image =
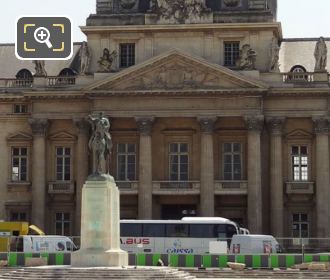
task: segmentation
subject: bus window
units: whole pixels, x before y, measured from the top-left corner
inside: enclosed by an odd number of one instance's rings
[[[214,226],[216,225],[202,224],[191,224],[190,227],[190,237],[193,238],[215,238],[217,237],[214,232]]]
[[[153,224],[145,223],[147,224],[143,224],[143,237],[165,237],[165,225],[163,224]]]
[[[166,237],[188,237],[189,235],[189,225],[187,224],[167,224],[166,227]]]
[[[233,238],[231,237],[235,234],[239,234],[237,232],[237,228],[235,226],[231,225],[227,225],[226,228],[227,226],[227,236],[225,237],[229,238]]]
[[[214,236],[217,238],[221,238],[225,239],[227,238],[226,229],[226,225],[224,224],[218,224],[214,225]]]
[[[122,237],[141,237],[142,235],[142,224],[132,223],[121,223],[120,226],[120,233]]]

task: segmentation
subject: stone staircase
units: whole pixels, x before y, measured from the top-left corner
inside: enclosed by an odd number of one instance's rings
[[[284,279],[330,279],[330,271],[312,271],[292,269],[261,269],[257,270],[251,269],[247,269],[240,271],[236,271],[229,269],[224,269],[200,269],[202,270],[194,269],[182,269],[182,271],[188,272],[192,275],[198,278],[229,279]]]
[[[141,267],[137,268],[85,268],[80,268],[62,267],[56,268],[47,266],[49,267],[28,268],[30,267],[13,269],[3,270],[0,269],[0,280],[4,279],[35,280],[39,279],[58,280],[62,279],[69,280],[84,280],[91,279],[89,280],[100,279],[110,280],[117,279],[134,279],[138,280],[151,279],[155,280],[162,279],[172,280],[181,279],[196,279],[187,272],[176,270],[178,269],[164,268],[145,268]]]

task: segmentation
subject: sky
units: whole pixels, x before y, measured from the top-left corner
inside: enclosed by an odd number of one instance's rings
[[[95,12],[96,0],[1,0],[3,3],[0,12],[0,43],[14,43],[15,37],[15,25],[16,19],[22,16],[33,15],[56,15],[67,16],[71,18],[73,27],[73,42],[86,40],[85,35],[80,31],[79,26],[85,25],[86,19],[88,15]],[[329,17],[330,4],[330,0],[278,0],[278,21],[282,22],[283,38],[319,37],[321,36],[330,37],[330,15]]]

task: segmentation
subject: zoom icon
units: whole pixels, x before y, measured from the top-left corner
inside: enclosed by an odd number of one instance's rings
[[[15,49],[17,58],[23,60],[66,60],[71,58],[72,54],[71,25],[70,20],[66,17],[22,17],[18,19],[16,27],[16,40]]]

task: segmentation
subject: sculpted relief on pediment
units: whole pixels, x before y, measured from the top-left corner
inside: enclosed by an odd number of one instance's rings
[[[104,85],[102,89],[123,90],[147,90],[194,89],[205,89],[228,88],[236,88],[239,86],[224,75],[222,76],[217,73],[213,73],[208,69],[193,67],[190,65],[183,65],[175,62],[170,64],[164,65],[137,75],[130,78],[126,77],[125,81],[123,80],[116,81],[110,85]]]

